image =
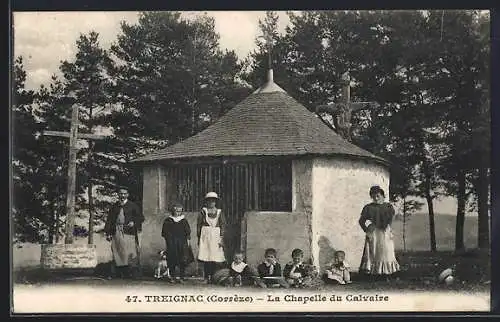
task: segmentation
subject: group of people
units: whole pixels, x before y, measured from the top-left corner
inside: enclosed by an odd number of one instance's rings
[[[351,283],[350,268],[346,260],[346,252],[342,250],[335,251],[333,260],[321,275],[309,260],[304,260],[304,252],[300,249],[294,249],[291,254],[291,260],[282,269],[277,257],[277,249],[269,248],[264,251],[263,261],[255,268],[244,262],[245,257],[243,252],[237,251],[229,265],[223,266],[226,262],[224,251],[225,218],[222,209],[217,208],[218,194],[210,191],[205,197],[205,203],[198,215],[196,229],[198,248],[197,260],[203,264],[205,283],[240,286],[245,285],[288,287],[305,287],[312,286],[321,281],[329,283],[347,284]],[[369,192],[372,202],[364,206],[360,216],[359,223],[366,236],[359,272],[374,277],[389,277],[400,269],[395,254],[391,225],[395,212],[391,204],[385,201],[385,191],[378,186],[372,186]],[[123,188],[119,193],[120,201],[109,214],[105,227],[106,236],[111,243],[111,248],[115,265],[120,276],[130,276],[130,259],[139,252],[138,237],[144,218],[136,205],[128,200],[128,192]],[[161,251],[164,264],[168,270],[168,274],[162,275],[158,272],[157,277],[167,277],[169,281],[182,283],[185,279],[185,268],[196,259],[191,246],[191,228],[183,213],[182,203],[174,202],[169,209],[169,214],[163,224],[161,234],[165,241],[166,249]]]

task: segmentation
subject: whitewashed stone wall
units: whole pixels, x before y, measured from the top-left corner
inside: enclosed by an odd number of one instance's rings
[[[287,262],[291,260],[291,253],[293,249],[298,248],[303,249],[305,258],[309,258],[311,254],[310,232],[308,228],[309,224],[309,219],[305,213],[301,212],[264,212],[250,211],[245,213],[243,221],[242,238],[242,243],[248,265],[257,266],[264,258],[265,249],[270,248],[276,248],[278,259],[283,268]]]
[[[364,242],[364,234],[358,224],[359,216],[364,205],[370,202],[369,190],[372,185],[380,185],[389,196],[389,173],[386,167],[365,161],[336,158],[318,158],[313,161],[312,174],[312,251],[314,263],[324,270],[325,265],[332,260],[334,251],[339,250],[344,250],[352,270],[357,271],[361,259]]]
[[[312,179],[313,159],[300,159],[298,160],[293,160],[292,165],[292,211],[304,211],[308,213],[312,212]]]

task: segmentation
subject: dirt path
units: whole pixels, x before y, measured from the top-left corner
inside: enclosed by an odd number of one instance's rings
[[[140,288],[144,287],[156,289],[176,289],[217,290],[226,289],[228,288],[216,285],[207,285],[203,283],[203,280],[196,278],[189,279],[182,284],[173,284],[162,280],[146,279],[127,280],[117,279],[107,279],[95,277],[60,277],[56,279],[34,280],[19,280],[13,285],[49,286],[66,286],[77,285],[94,286],[98,288]],[[482,283],[466,284],[461,284],[457,283],[449,286],[421,281],[392,280],[388,282],[384,281],[375,282],[357,281],[349,285],[324,285],[312,290],[336,290],[349,292],[354,291],[446,291],[474,293],[476,292],[490,293],[490,285]],[[260,289],[253,287],[245,287],[239,289],[260,291]]]

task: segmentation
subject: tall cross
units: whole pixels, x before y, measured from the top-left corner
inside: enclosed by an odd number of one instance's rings
[[[77,144],[77,139],[85,139],[96,140],[103,139],[105,136],[83,133],[79,134],[78,131],[79,122],[78,115],[79,110],[76,104],[72,108],[71,128],[70,132],[52,131],[44,131],[43,135],[48,136],[69,137],[69,154],[68,177],[66,203],[65,244],[73,244],[73,235],[75,216],[75,201],[76,179],[76,158],[78,149]],[[93,233],[89,230],[89,235]]]
[[[378,107],[380,105],[376,102],[352,102],[350,98],[350,78],[347,72],[342,75],[342,93],[340,102],[331,104],[316,106],[316,113],[327,112],[331,114],[333,118],[335,129],[342,137],[348,141],[352,141],[351,132],[351,126],[352,128],[351,120],[353,112],[364,110],[374,107]]]

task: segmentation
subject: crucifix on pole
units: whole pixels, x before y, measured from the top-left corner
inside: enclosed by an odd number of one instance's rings
[[[352,125],[351,122],[352,114],[358,111],[380,106],[377,102],[352,102],[350,95],[350,78],[347,72],[342,75],[342,92],[340,102],[331,104],[316,106],[316,113],[326,112],[331,114],[333,118],[335,129],[339,135],[348,141],[352,141],[351,130]]]
[[[72,108],[71,127],[70,132],[52,131],[44,131],[43,135],[48,136],[69,137],[69,152],[68,175],[66,203],[66,212],[65,235],[65,244],[73,244],[73,235],[75,216],[75,201],[76,179],[76,158],[78,149],[77,144],[78,139],[98,140],[104,138],[104,136],[86,133],[78,133],[79,120],[78,115],[79,111],[78,107],[75,103]],[[89,235],[93,233],[89,230]]]

